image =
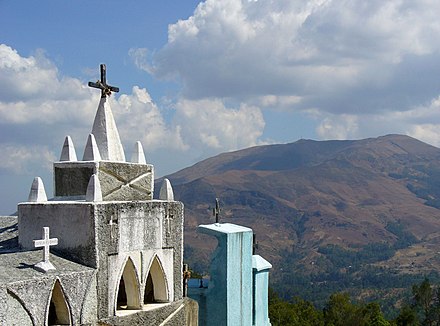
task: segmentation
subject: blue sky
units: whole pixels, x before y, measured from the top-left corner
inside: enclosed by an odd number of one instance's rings
[[[284,0],[128,1],[0,1],[0,215],[14,212],[17,202],[26,200],[34,176],[42,176],[49,196],[52,192],[51,163],[58,159],[65,136],[71,135],[80,158],[98,105],[99,92],[87,87],[87,82],[98,79],[99,63],[107,63],[108,83],[120,87],[120,92],[112,97],[112,107],[127,156],[138,139],[142,142],[148,161],[155,165],[156,176],[174,172],[215,154],[261,144],[293,142],[300,138],[323,139],[358,139],[394,133],[407,134],[436,146],[440,145],[439,127],[440,121],[440,41],[440,2],[428,0],[418,1],[401,0],[379,1]]]

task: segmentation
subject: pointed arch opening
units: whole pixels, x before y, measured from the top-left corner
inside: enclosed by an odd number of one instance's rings
[[[47,320],[48,320],[47,325],[72,325],[70,309],[65,297],[64,292],[58,279],[57,279],[54,284],[49,303],[48,315]]]
[[[27,308],[22,300],[14,293],[8,289],[7,292],[8,296],[7,297],[7,304],[8,310],[15,312],[7,314],[6,319],[6,325],[20,325],[27,326],[27,325],[31,326],[36,324],[34,318]]]
[[[154,256],[147,277],[144,293],[144,304],[169,302],[167,283],[165,275],[160,261],[157,256]]]
[[[129,258],[125,265],[119,282],[118,289],[116,297],[117,298],[116,307],[117,310],[131,310],[140,308],[139,288],[139,284],[138,280],[137,275],[133,261]]]

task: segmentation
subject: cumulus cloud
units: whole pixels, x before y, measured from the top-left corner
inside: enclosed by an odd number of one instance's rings
[[[158,107],[152,100],[149,94],[145,88],[141,88],[134,86],[132,90],[132,94],[123,94],[117,99],[112,100],[112,109],[118,124],[120,135],[122,139],[140,139],[145,149],[149,151],[165,147],[176,150],[184,150],[188,148],[181,137],[179,128],[171,129],[166,123]]]
[[[7,45],[0,44],[0,149],[4,159],[0,166],[0,171],[8,171],[15,174],[28,173],[41,169],[48,170],[52,161],[58,158],[66,134],[72,137],[79,158],[81,159],[87,136],[90,131],[99,100],[99,92],[84,85],[83,81],[67,76],[61,76],[56,66],[41,51],[37,56],[24,57]],[[135,141],[141,140],[148,160],[152,152],[168,150],[170,156],[185,158],[185,164],[210,153],[256,145],[264,127],[264,121],[261,111],[256,107],[245,104],[227,108],[220,100],[207,100],[194,101],[182,99],[175,104],[167,121],[159,108],[153,101],[147,89],[134,85],[130,94],[111,95],[110,102],[124,148],[129,159]],[[173,169],[179,168],[179,159],[175,158]]]
[[[242,104],[238,109],[228,108],[221,100],[217,99],[189,100],[183,99],[176,104],[176,112],[174,123],[177,128],[192,147],[197,147],[212,152],[217,152],[239,149],[259,144],[265,124],[263,115],[259,108]]]
[[[22,145],[2,143],[0,145],[0,150],[3,158],[0,162],[0,170],[2,169],[7,171],[11,171],[16,174],[25,174],[43,172],[36,170],[40,167],[43,167],[47,171],[51,170],[52,166],[48,163],[56,160],[54,153],[47,146],[29,147]],[[39,162],[37,161],[44,162],[41,166],[35,166],[35,162]]]
[[[436,96],[435,82],[440,74],[440,64],[437,59],[440,47],[440,27],[436,13],[440,12],[440,2],[432,0],[415,2],[410,0],[374,1],[276,0],[255,1],[241,0],[208,0],[199,4],[192,16],[169,26],[168,43],[153,55],[152,65],[147,69],[156,76],[166,78],[179,78],[183,84],[183,93],[186,98],[197,99],[210,97],[233,98],[245,103],[256,97],[279,96],[292,96],[300,100],[283,109],[302,110],[313,108],[333,114],[363,114],[374,111],[405,111]]]
[[[86,86],[78,79],[60,75],[56,66],[46,58],[42,52],[37,56],[23,57],[10,47],[4,44],[0,46],[0,85],[5,86],[0,88],[0,148],[5,159],[0,168],[18,174],[28,172],[30,167],[47,169],[55,158],[59,157],[64,138],[68,134],[72,137],[77,151],[77,156],[81,159],[87,136],[90,131],[99,100],[99,92]],[[152,101],[146,89],[134,86],[131,94],[122,94],[117,98],[113,96],[110,99],[119,130],[127,152],[131,151],[136,140],[142,140],[146,151],[168,146],[178,150],[184,147],[178,133],[167,127],[157,107]]]
[[[146,48],[131,48],[128,53],[129,55],[132,59],[135,65],[140,69],[145,71],[149,73],[153,73],[153,69],[150,64],[151,58],[151,54],[150,54],[148,49]]]
[[[334,139],[341,140],[350,138],[354,138],[358,131],[358,117],[351,115],[340,115],[338,116],[331,116],[324,118],[317,128],[318,135],[323,139]]]
[[[416,106],[404,111],[372,112],[360,115],[330,114],[325,112],[313,111],[310,112],[310,118],[320,122],[315,130],[321,139],[355,139],[379,136],[389,133],[398,133],[408,135],[433,145],[440,147],[440,135],[438,131],[440,128],[440,95],[423,105]]]

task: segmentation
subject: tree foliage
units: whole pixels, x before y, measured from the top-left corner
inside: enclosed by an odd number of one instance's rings
[[[412,293],[408,297],[401,307],[396,318],[389,320],[386,319],[378,302],[374,302],[365,303],[352,301],[348,293],[338,292],[331,294],[328,298],[322,310],[315,307],[312,303],[298,297],[296,297],[291,301],[286,301],[279,297],[271,288],[269,294],[269,316],[273,326],[344,326],[440,326],[440,286],[432,285],[426,277],[422,282],[412,286]]]
[[[282,301],[277,294],[271,291],[269,305],[269,315],[272,325],[301,326],[390,326],[390,324],[385,318],[378,303],[360,304],[355,304],[351,302],[350,297],[347,293],[335,293],[330,296],[325,307],[322,311],[316,308],[309,302],[297,297],[293,302]]]

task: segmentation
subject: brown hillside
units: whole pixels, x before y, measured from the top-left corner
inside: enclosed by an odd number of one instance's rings
[[[221,221],[250,226],[258,236],[259,253],[273,263],[275,276],[281,258],[288,254],[294,253],[301,256],[301,268],[310,272],[318,272],[325,265],[314,262],[327,257],[320,249],[330,244],[349,250],[357,250],[370,243],[385,243],[397,248],[392,258],[376,263],[382,266],[398,268],[399,272],[409,273],[417,266],[418,270],[440,270],[440,262],[434,248],[440,248],[440,204],[440,150],[410,137],[399,135],[389,135],[383,137],[354,141],[320,141],[302,140],[289,144],[261,146],[219,155],[168,176],[173,185],[176,199],[184,202],[186,211],[185,234],[186,254],[190,262],[203,269],[209,253],[215,245],[210,238],[197,234],[196,227],[200,224],[213,222],[211,211],[215,198],[220,198],[222,208]],[[414,249],[418,254],[415,262]]]

